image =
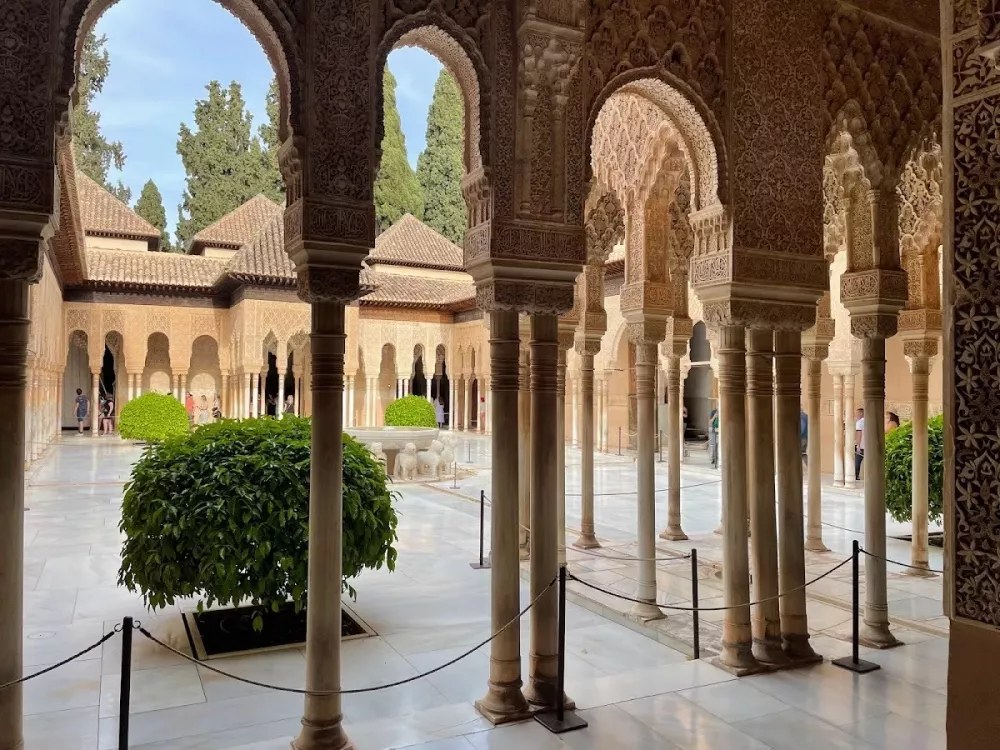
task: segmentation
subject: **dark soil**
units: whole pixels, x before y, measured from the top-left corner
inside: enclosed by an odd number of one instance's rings
[[[230,608],[203,612],[185,620],[193,619],[199,632],[206,654],[210,656],[306,642],[306,609],[296,613],[293,604],[286,604],[277,613],[253,607]],[[346,611],[342,611],[342,636],[361,635],[366,632]],[[252,623],[257,613],[263,617],[263,628],[259,631],[254,631]]]

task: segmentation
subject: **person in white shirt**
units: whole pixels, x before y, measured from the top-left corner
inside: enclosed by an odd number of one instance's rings
[[[856,481],[860,481],[860,474],[862,465],[864,458],[864,431],[865,421],[863,408],[858,408],[856,412],[855,441],[855,473]]]

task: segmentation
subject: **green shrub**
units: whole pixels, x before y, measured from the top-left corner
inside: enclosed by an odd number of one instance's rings
[[[427,427],[432,428],[437,427],[435,409],[433,405],[424,398],[419,396],[406,396],[391,403],[387,406],[384,416],[384,422],[385,426],[406,427]]]
[[[118,581],[132,591],[141,592],[148,606],[161,609],[181,597],[198,596],[204,604],[261,606],[275,609],[290,600],[299,608],[306,603],[308,554],[311,424],[309,419],[289,416],[282,420],[264,419],[218,422],[145,449],[125,489],[120,530],[126,535]],[[344,435],[343,496],[343,588],[354,597],[356,591],[347,583],[365,568],[394,570],[397,517],[384,468],[363,445]]]
[[[889,513],[898,523],[912,520],[912,475],[913,429],[912,422],[907,422],[886,435],[886,458],[885,462],[886,484],[886,505]],[[930,418],[928,425],[928,496],[929,518],[930,522],[939,522],[943,514],[943,415]]]
[[[174,397],[154,392],[148,392],[128,402],[122,410],[119,420],[119,433],[123,438],[148,442],[160,442],[170,437],[184,435],[190,431],[190,424],[188,415],[183,404]]]

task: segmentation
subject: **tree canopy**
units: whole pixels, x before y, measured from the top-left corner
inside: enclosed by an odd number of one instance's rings
[[[273,194],[274,177],[266,167],[267,161],[264,148],[252,132],[252,116],[246,109],[240,85],[234,80],[226,90],[218,81],[213,81],[206,87],[208,95],[206,99],[196,101],[194,111],[195,131],[182,122],[176,147],[187,174],[186,186],[178,212],[176,235],[180,246],[185,246],[196,233],[260,193]]]
[[[433,98],[428,114],[425,149],[418,159],[417,175],[424,194],[424,222],[459,246],[463,243],[468,211],[461,190],[461,182],[464,171],[463,155],[464,143],[464,106],[458,85],[451,73],[442,68],[436,83]]]
[[[280,204],[285,204],[285,189],[278,162],[279,134],[279,123],[280,113],[278,88],[276,79],[272,79],[265,102],[268,121],[260,126],[258,133],[263,149],[265,177],[262,191],[265,196]]]
[[[384,108],[384,133],[380,166],[374,188],[377,227],[379,232],[386,230],[408,212],[419,218],[423,218],[424,198],[420,183],[407,159],[405,140],[395,99],[396,81],[386,66],[383,78]]]
[[[166,214],[161,193],[153,180],[151,179],[146,182],[134,207],[135,212],[159,230],[161,234],[160,245],[160,251],[169,252],[176,250],[171,245],[169,233],[166,229]]]
[[[91,30],[85,39],[77,81],[78,102],[72,112],[73,137],[76,167],[82,172],[127,204],[131,198],[131,190],[120,181],[114,186],[108,180],[108,172],[112,165],[119,170],[123,168],[126,159],[122,142],[109,140],[101,133],[100,114],[93,109],[93,101],[96,95],[101,92],[110,70],[110,59],[106,48],[106,36],[99,37]]]

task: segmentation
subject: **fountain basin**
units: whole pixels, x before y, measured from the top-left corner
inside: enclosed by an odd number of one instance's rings
[[[374,444],[381,444],[383,452],[386,458],[386,471],[391,477],[394,473],[397,454],[409,443],[413,443],[418,450],[425,450],[430,448],[433,441],[437,439],[440,432],[438,428],[404,427],[365,427],[350,427],[344,430],[349,436],[370,447]]]

